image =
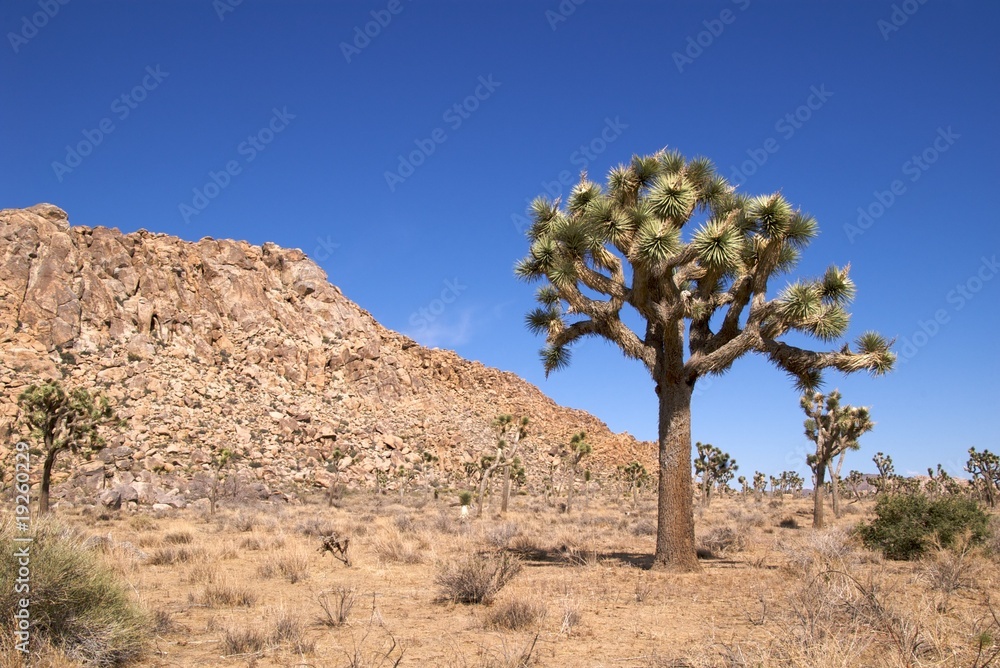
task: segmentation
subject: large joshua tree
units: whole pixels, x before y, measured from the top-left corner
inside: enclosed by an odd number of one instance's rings
[[[840,404],[841,394],[835,390],[826,395],[819,392],[805,392],[800,403],[807,417],[804,423],[806,436],[816,445],[815,453],[808,456],[807,461],[814,474],[814,528],[825,527],[823,498],[825,473],[833,460],[850,450],[859,450],[858,439],[874,427],[868,408]],[[839,482],[834,474],[831,478],[832,494],[838,494],[836,486]]]
[[[822,368],[885,373],[895,361],[885,338],[871,331],[860,336],[854,349],[847,345],[833,351],[815,352],[781,341],[788,332],[801,332],[829,342],[844,336],[850,322],[846,306],[856,292],[846,267],[830,267],[821,279],[795,281],[774,298],[767,298],[769,280],[795,266],[800,252],[817,233],[816,220],[792,207],[780,194],[751,197],[736,192],[705,157],[688,160],[676,151],[661,151],[612,168],[604,188],[583,175],[565,203],[540,197],[533,201],[529,254],[516,265],[516,274],[523,279],[546,281],[536,294],[541,305],[527,315],[528,328],[547,335],[541,357],[547,374],[570,363],[570,345],[586,336],[601,336],[618,345],[626,357],[641,361],[651,375],[659,403],[659,454],[658,515],[655,560],[657,566],[686,572],[699,569],[695,552],[692,487],[690,405],[695,384],[702,376],[724,373],[737,359],[749,353],[759,353],[793,376],[801,388],[818,387]]]

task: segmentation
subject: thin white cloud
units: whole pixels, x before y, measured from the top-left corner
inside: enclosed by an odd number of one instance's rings
[[[469,308],[462,310],[457,319],[449,318],[444,314],[416,330],[409,330],[402,332],[425,347],[456,347],[469,342],[475,329],[474,316],[474,309]]]

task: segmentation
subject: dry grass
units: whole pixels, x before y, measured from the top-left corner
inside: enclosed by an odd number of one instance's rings
[[[227,582],[214,582],[204,586],[200,596],[196,599],[198,603],[210,607],[233,607],[237,606],[250,607],[254,606],[258,599],[258,594],[248,586],[234,584]]]
[[[485,555],[478,554],[455,561],[443,564],[435,580],[441,592],[441,599],[458,603],[491,603],[495,597],[521,570],[521,562],[517,557],[508,553],[502,552],[497,554]]]
[[[280,576],[293,585],[308,578],[309,572],[309,561],[305,554],[298,552],[282,554],[275,554],[266,558],[258,567],[258,573],[261,577],[268,578]]]
[[[530,598],[514,596],[501,600],[488,609],[484,616],[484,627],[488,629],[507,631],[519,631],[533,627],[546,616],[547,608],[544,604]]]
[[[274,666],[313,665],[354,666],[435,665],[458,668],[496,666],[855,666],[951,665],[1000,668],[1000,623],[993,618],[1000,581],[997,548],[935,552],[919,562],[890,562],[860,546],[849,531],[870,510],[870,502],[854,504],[860,513],[831,519],[831,529],[812,531],[809,498],[774,503],[721,497],[699,516],[698,542],[724,558],[702,561],[702,573],[680,576],[650,569],[656,506],[648,495],[637,504],[596,496],[569,517],[539,497],[515,497],[505,518],[496,518],[491,507],[480,520],[461,521],[450,496],[400,504],[397,496],[350,494],[334,509],[320,495],[300,505],[250,505],[209,516],[182,510],[154,519],[148,514],[66,517],[85,531],[112,538],[90,550],[120,571],[150,610],[157,651],[139,664],[144,668],[189,665]],[[319,556],[317,535],[333,529],[352,536],[352,567]],[[79,666],[78,660],[50,649],[32,665]],[[493,599],[491,604],[473,608],[451,602]],[[127,542],[146,552],[149,558],[128,557]],[[506,578],[495,574],[503,559],[511,559]],[[493,581],[506,583],[484,596]]]

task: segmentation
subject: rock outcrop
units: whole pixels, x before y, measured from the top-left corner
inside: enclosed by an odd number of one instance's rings
[[[7,462],[18,434],[16,396],[26,385],[52,377],[108,394],[128,426],[108,434],[108,447],[86,463],[64,456],[58,480],[71,476],[73,484],[57,487],[56,494],[100,499],[111,508],[127,502],[177,506],[206,495],[213,481],[212,458],[227,447],[239,455],[243,491],[263,498],[344,482],[358,485],[459,484],[495,440],[490,422],[500,412],[531,416],[534,434],[523,451],[531,481],[540,485],[572,433],[584,429],[595,447],[591,465],[598,473],[635,459],[651,465],[655,449],[624,434],[612,434],[602,422],[582,411],[560,407],[518,376],[464,360],[451,351],[424,348],[405,336],[386,329],[329,283],[323,270],[298,250],[207,237],[193,243],[143,230],[126,235],[113,228],[70,226],[65,211],[45,203],[26,209],[0,210],[0,461]]]

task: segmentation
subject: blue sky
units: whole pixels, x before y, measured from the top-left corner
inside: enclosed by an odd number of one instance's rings
[[[72,224],[153,230],[191,239],[228,237],[301,248],[317,260],[337,286],[386,326],[526,378],[561,403],[591,411],[615,429],[655,439],[657,403],[646,371],[598,339],[576,347],[573,366],[545,379],[536,353],[542,342],[522,326],[535,287],[515,281],[511,266],[528,248],[521,231],[525,204],[536,195],[566,193],[582,168],[597,179],[618,162],[667,146],[713,159],[720,171],[754,194],[778,191],[820,221],[821,234],[806,252],[796,275],[816,275],[831,263],[851,263],[858,290],[850,336],[872,328],[896,339],[907,360],[886,378],[827,376],[849,403],[870,405],[877,424],[845,466],[872,471],[871,454],[891,453],[900,472],[920,472],[937,463],[959,474],[970,446],[1000,450],[992,419],[1000,393],[998,219],[987,203],[998,182],[1000,6],[993,2],[887,1],[549,2],[345,2],[16,0],[0,7],[0,149],[0,208],[51,202],[69,211]],[[745,473],[806,469],[801,410],[787,377],[758,359],[745,358],[726,376],[702,383],[694,403],[693,436],[732,453]]]

